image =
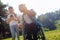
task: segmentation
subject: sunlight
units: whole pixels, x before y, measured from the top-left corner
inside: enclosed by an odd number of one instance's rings
[[[59,10],[60,8],[60,6],[58,5],[60,2],[60,0],[17,0],[19,1],[15,0],[1,0],[2,2],[9,5],[9,6],[13,6],[16,13],[19,14],[20,13],[18,9],[18,5],[21,4],[26,4],[27,8],[30,9],[34,9],[36,11],[37,15],[45,14],[47,12],[56,11],[54,10]]]

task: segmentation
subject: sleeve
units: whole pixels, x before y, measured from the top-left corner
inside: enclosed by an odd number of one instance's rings
[[[10,19],[10,15],[8,15],[5,21],[6,21],[6,22],[8,25],[10,21],[9,17]]]
[[[20,16],[20,22],[23,23],[23,18],[24,17]]]
[[[10,18],[10,15],[8,15],[6,19],[6,20]]]
[[[20,16],[20,23],[23,24],[24,24],[23,16],[24,15]]]

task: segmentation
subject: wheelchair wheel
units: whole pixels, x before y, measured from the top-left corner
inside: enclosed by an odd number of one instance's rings
[[[38,33],[37,38],[38,36],[38,40],[46,40],[45,37],[42,27],[40,27]]]

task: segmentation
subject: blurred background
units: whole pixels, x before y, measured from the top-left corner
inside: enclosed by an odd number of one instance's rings
[[[20,11],[19,13],[18,5],[21,4],[26,4],[27,8],[30,9],[34,9],[37,15],[36,14],[37,20],[41,23],[42,23],[44,29],[46,40],[60,40],[60,4],[59,6],[60,0],[0,0],[0,26],[1,24],[0,28],[3,30],[0,30],[1,31],[3,32],[0,34],[0,39],[1,37],[5,40],[6,40],[10,39],[11,40],[11,35],[9,28],[10,27],[6,24],[5,20],[7,16],[8,12],[7,9],[9,6],[13,6],[15,11],[18,16],[22,15]],[[23,40],[22,36],[21,39],[22,40]],[[20,33],[21,35],[21,30]],[[9,36],[8,37],[8,35],[9,35]],[[5,38],[6,38],[7,39],[5,39]]]

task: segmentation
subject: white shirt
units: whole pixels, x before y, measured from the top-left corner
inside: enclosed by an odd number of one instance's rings
[[[28,15],[26,15],[28,14],[24,15],[24,21],[29,24],[33,22],[32,21]]]
[[[9,24],[10,26],[13,25],[18,24],[18,22],[14,20],[11,20]],[[7,19],[10,18],[10,15],[13,15],[15,19],[15,17],[14,14],[9,14],[7,17]]]

